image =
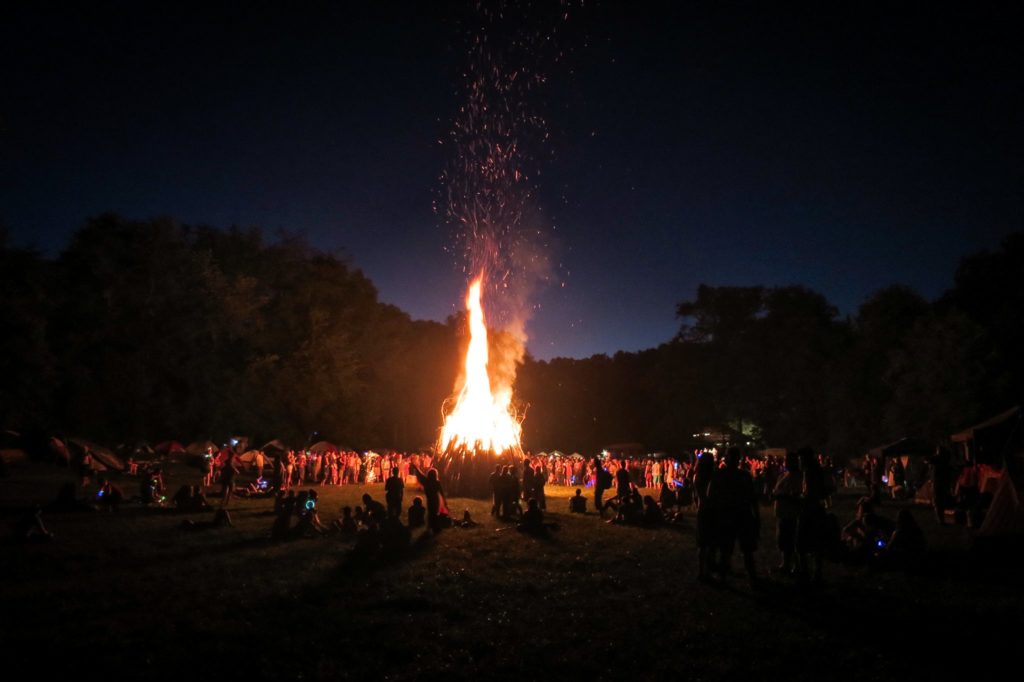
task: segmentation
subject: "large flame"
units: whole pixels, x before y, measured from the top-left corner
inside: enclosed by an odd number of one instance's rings
[[[463,373],[463,384],[457,395],[454,407],[445,418],[437,449],[442,452],[465,449],[478,453],[489,452],[496,454],[520,450],[521,424],[516,418],[512,406],[512,389],[511,385],[493,387],[488,372],[489,353],[487,331],[481,300],[481,292],[484,278],[482,274],[471,283],[466,300],[469,317],[470,341],[466,355]]]

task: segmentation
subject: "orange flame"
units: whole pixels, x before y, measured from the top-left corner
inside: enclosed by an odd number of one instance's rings
[[[465,301],[469,314],[470,341],[465,359],[463,383],[451,412],[446,416],[438,444],[438,451],[443,452],[463,447],[478,452],[490,451],[497,454],[521,448],[521,423],[516,419],[512,406],[512,386],[498,386],[493,389],[488,371],[489,356],[487,330],[481,300],[483,277],[482,273],[471,284]]]

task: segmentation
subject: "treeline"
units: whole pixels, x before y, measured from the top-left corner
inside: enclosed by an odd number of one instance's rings
[[[441,403],[451,389],[457,366],[458,325],[416,321],[395,307],[381,303],[370,280],[341,259],[314,250],[297,238],[267,242],[260,231],[183,226],[168,220],[137,222],[106,214],[87,223],[55,261],[46,260],[33,253],[6,247],[2,250],[3,279],[0,312],[5,322],[0,358],[5,384],[0,400],[0,414],[5,427],[80,434],[107,443],[212,437],[221,440],[232,434],[282,438],[301,446],[313,430],[351,447],[386,445],[410,449],[428,445],[437,426]]]
[[[0,420],[5,428],[86,436],[108,443],[246,435],[303,444],[314,431],[345,446],[414,449],[432,444],[466,342],[461,315],[442,323],[416,320],[379,300],[373,284],[349,263],[295,238],[265,239],[260,230],[218,229],[163,220],[138,222],[106,214],[89,222],[55,260],[0,243],[0,311],[5,327],[0,339]],[[700,287],[695,298],[678,305],[681,328],[676,338],[651,350],[578,360],[526,361],[520,370],[516,394],[526,409],[525,436],[527,448],[593,451],[614,442],[638,442],[675,452],[693,445],[693,434],[708,425],[728,425],[754,442],[787,448],[810,444],[843,456],[906,434],[934,439],[1019,401],[1024,373],[1022,337],[1024,234],[1009,237],[998,251],[964,258],[948,293],[932,302],[901,286],[882,288],[846,319],[821,295],[802,287]]]
[[[684,448],[704,425],[727,426],[758,444],[792,448],[810,445],[842,457],[861,454],[868,448],[907,436],[939,441],[950,433],[1018,403],[1024,393],[1024,277],[1024,233],[1009,236],[997,251],[969,256],[960,262],[952,288],[937,301],[928,301],[904,286],[887,286],[872,294],[852,316],[844,318],[821,294],[802,287],[700,287],[695,298],[678,304],[681,327],[676,339],[651,350],[578,360],[558,359],[545,363],[529,363],[521,373],[520,392],[532,402],[526,427],[531,440],[593,450],[611,442],[641,441],[652,447]]]

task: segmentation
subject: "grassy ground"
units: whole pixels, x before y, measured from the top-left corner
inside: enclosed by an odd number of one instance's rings
[[[54,542],[0,547],[3,660],[48,675],[59,672],[106,672],[136,678],[240,676],[294,679],[445,679],[478,678],[560,679],[765,678],[815,679],[948,678],[957,670],[990,669],[994,659],[1010,657],[1023,612],[1018,566],[992,565],[968,550],[963,528],[939,528],[924,510],[917,514],[933,545],[927,573],[912,576],[831,565],[823,587],[804,591],[788,580],[773,579],[757,594],[739,576],[717,587],[697,583],[693,526],[649,530],[607,525],[593,513],[583,517],[566,514],[568,489],[550,487],[549,514],[562,527],[547,540],[525,537],[489,517],[485,502],[453,500],[453,513],[468,508],[481,525],[471,530],[451,529],[436,537],[416,532],[410,556],[387,564],[357,561],[336,537],[269,543],[271,501],[232,502],[233,528],[184,533],[178,514],[127,507],[119,515],[88,513],[47,515]],[[26,505],[51,499],[67,472],[32,463],[15,469],[0,484],[0,507],[7,519]],[[334,518],[342,504],[355,504],[365,490],[382,500],[382,486],[321,488],[321,517]],[[766,509],[760,561],[764,569],[778,562]],[[842,522],[852,516],[852,497],[836,504]],[[170,490],[192,473],[171,470]],[[895,517],[891,504],[881,511]]]

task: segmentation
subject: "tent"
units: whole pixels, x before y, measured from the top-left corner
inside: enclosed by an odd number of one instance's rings
[[[309,452],[317,454],[323,454],[329,452],[338,452],[339,450],[338,446],[327,441],[320,441],[309,447]]]
[[[106,448],[86,440],[78,438],[72,438],[68,442],[79,451],[83,456],[86,451],[91,455],[94,461],[94,467],[98,470],[102,470],[111,469],[119,471],[123,471],[125,466],[121,459],[110,450]]]
[[[1007,458],[1003,473],[999,478],[992,500],[977,535],[983,537],[991,537],[1024,534],[1024,472],[1024,456],[1019,454]]]
[[[184,450],[190,455],[197,456],[201,456],[207,453],[211,447],[215,453],[218,448],[212,441],[207,440],[205,441],[196,441],[189,444]]]
[[[641,457],[645,455],[647,451],[646,447],[641,443],[632,442],[634,443],[618,443],[605,446],[603,450],[608,451],[613,458],[628,457]]]
[[[933,482],[930,478],[914,493],[914,503],[922,505],[932,505],[934,502],[934,486]]]
[[[49,447],[58,464],[67,466],[70,462],[70,454],[66,445],[63,441],[55,437],[51,437],[49,440]]]
[[[171,441],[165,441],[158,444],[154,447],[154,451],[158,454],[164,455],[169,454],[181,453],[185,452],[185,448],[177,441],[169,440]]]
[[[573,452],[569,457],[573,459],[578,459],[580,460],[584,459],[583,455],[577,452]]]
[[[260,449],[261,450],[268,455],[273,456],[286,453],[289,449],[283,442],[278,439],[274,439],[263,445]]]
[[[870,449],[867,454],[877,458],[915,456],[927,456],[933,454],[935,448],[921,439],[904,437],[893,442]]]
[[[4,449],[0,449],[0,461],[2,461],[3,465],[8,465],[26,461],[27,457],[25,451],[19,448],[8,448]]]
[[[261,470],[265,464],[265,458],[262,452],[255,450],[250,450],[238,456],[237,461],[240,463],[250,465]]]
[[[1018,405],[1006,411],[969,428],[952,435],[950,439],[961,448],[964,458],[979,462],[1000,465],[1006,456],[1024,449],[1024,431],[1021,427],[1022,413]]]

